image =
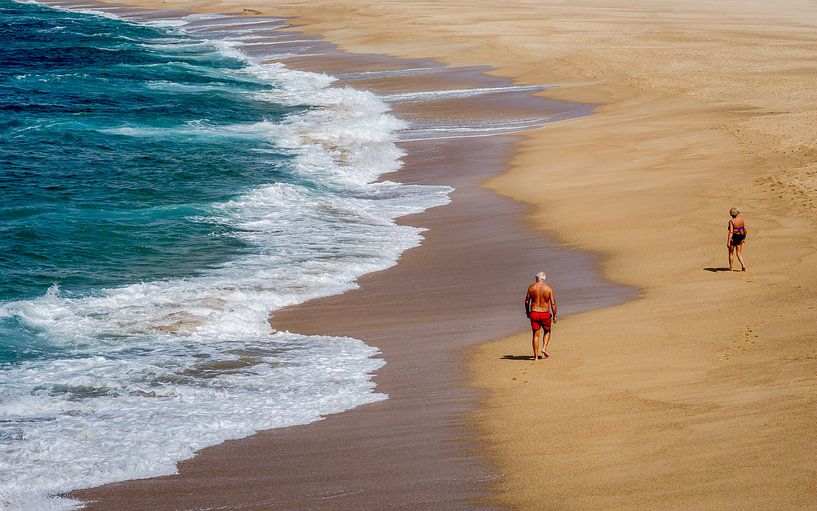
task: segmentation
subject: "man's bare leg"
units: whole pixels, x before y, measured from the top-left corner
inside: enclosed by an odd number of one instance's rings
[[[543,347],[542,351],[543,355],[543,358],[547,358],[549,357],[549,353],[547,352],[547,348],[550,340],[551,332],[550,330],[544,332],[543,337]]]
[[[539,358],[538,351],[538,330],[534,330],[532,336],[533,360],[537,360]]]

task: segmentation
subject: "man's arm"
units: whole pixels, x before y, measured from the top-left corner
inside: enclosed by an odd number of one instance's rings
[[[557,315],[557,309],[556,302],[555,293],[556,292],[551,289],[550,298],[550,305],[552,312],[552,321],[556,323]]]
[[[526,291],[525,300],[524,298],[525,313],[528,318],[530,315],[530,302],[531,304],[530,288]]]

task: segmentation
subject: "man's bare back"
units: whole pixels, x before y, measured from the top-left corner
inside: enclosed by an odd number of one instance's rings
[[[544,282],[540,280],[530,285],[527,292],[527,300],[529,304],[529,311],[550,312],[550,305],[553,294],[552,288]]]
[[[528,287],[524,301],[526,314],[531,323],[532,333],[532,344],[534,360],[540,358],[538,336],[540,329],[542,332],[542,357],[549,358],[547,347],[550,341],[551,325],[556,322],[556,305],[555,294],[552,288],[544,282],[546,277],[545,272],[538,272],[535,277],[535,282]]]

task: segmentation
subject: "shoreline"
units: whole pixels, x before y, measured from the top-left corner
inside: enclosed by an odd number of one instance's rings
[[[360,278],[361,288],[273,313],[274,327],[306,334],[349,335],[380,348],[388,364],[376,374],[377,391],[391,394],[386,402],[358,407],[311,424],[264,431],[247,438],[199,450],[195,458],[178,463],[180,475],[122,482],[70,493],[88,503],[86,509],[178,509],[182,507],[257,506],[292,509],[380,509],[407,502],[406,508],[424,508],[432,503],[444,503],[450,509],[494,509],[485,504],[485,481],[495,478],[467,433],[467,417],[474,413],[475,393],[466,388],[461,352],[471,346],[515,331],[526,324],[515,297],[544,258],[552,268],[564,267],[577,281],[565,286],[565,296],[573,298],[564,313],[621,301],[630,293],[595,281],[594,258],[563,249],[539,238],[522,219],[525,209],[493,195],[478,185],[503,171],[519,135],[400,142],[409,155],[399,173],[380,177],[408,183],[453,185],[452,204],[399,219],[399,223],[429,227],[422,245],[403,254],[397,266]],[[425,110],[410,103],[394,105],[398,115],[420,122],[429,116],[442,119],[475,118],[513,119],[534,110],[557,116],[569,115],[569,105],[529,97],[528,90],[504,92],[481,100],[483,115],[474,115],[475,102],[469,98],[439,100]],[[446,85],[469,88],[495,85],[503,80],[481,74],[481,69],[441,69],[433,75],[400,80],[399,90],[438,90]],[[373,64],[364,55],[347,58],[339,55],[302,60],[293,68],[320,71],[330,63],[349,73],[349,59],[364,68]],[[363,82],[365,89],[388,90],[396,81],[382,78]],[[492,291],[478,298],[476,284]],[[399,318],[393,318],[394,303],[401,304]],[[390,284],[395,281],[411,283],[411,289]],[[375,57],[375,68],[385,65],[383,57]],[[392,424],[384,434],[377,431],[385,424]],[[461,315],[463,301],[472,309]],[[442,330],[441,344],[432,338]],[[452,300],[459,303],[444,312]],[[464,250],[469,256],[453,255]]]
[[[437,5],[432,19],[422,5],[355,1],[342,6],[291,2],[288,7],[309,29],[346,49],[411,57],[442,56],[446,65],[496,65],[495,74],[512,77],[519,83],[560,83],[566,86],[546,92],[548,96],[603,105],[593,117],[538,130],[513,159],[510,172],[488,184],[504,195],[538,207],[530,219],[565,244],[604,254],[603,270],[606,277],[645,289],[637,302],[560,321],[548,372],[529,373],[525,363],[501,366],[497,355],[521,339],[511,338],[476,349],[469,368],[473,383],[489,396],[474,420],[482,445],[506,477],[495,485],[495,502],[521,509],[537,509],[543,498],[554,508],[668,509],[769,507],[809,509],[817,498],[813,483],[816,359],[810,340],[816,303],[814,141],[807,134],[813,132],[814,100],[813,41],[814,9],[796,0],[772,8],[759,2],[726,1],[715,6],[642,0],[620,0],[601,7],[588,0],[574,4],[513,2],[473,9],[455,0]],[[750,228],[747,275],[723,273],[725,211],[734,204],[744,209]],[[547,204],[539,205],[532,188],[544,186],[539,163],[547,161]],[[548,473],[546,489],[527,487],[526,474]],[[531,450],[519,449],[538,440],[534,433],[547,436],[548,443]],[[535,385],[512,384],[523,372]],[[228,3],[213,2],[207,7],[223,10]]]

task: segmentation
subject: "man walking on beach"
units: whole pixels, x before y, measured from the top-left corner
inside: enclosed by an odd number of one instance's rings
[[[535,274],[535,282],[528,287],[524,302],[526,314],[530,320],[532,331],[532,343],[534,359],[549,357],[547,349],[551,333],[551,322],[556,323],[556,305],[555,292],[545,281],[546,275],[543,271]],[[539,357],[538,338],[539,329],[543,332],[542,339],[542,355]]]

